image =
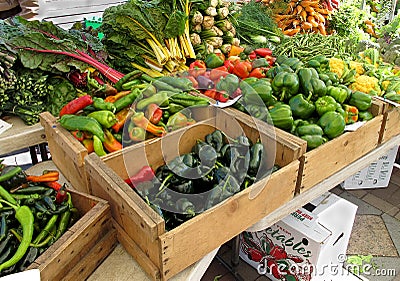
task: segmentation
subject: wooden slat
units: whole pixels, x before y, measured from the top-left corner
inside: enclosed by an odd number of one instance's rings
[[[387,142],[389,140],[400,133],[400,108],[398,107],[391,107],[391,109],[387,111],[384,115],[384,127],[382,132],[381,143]]]

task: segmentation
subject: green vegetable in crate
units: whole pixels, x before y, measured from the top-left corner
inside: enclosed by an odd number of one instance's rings
[[[371,112],[367,111],[359,111],[358,114],[358,119],[361,121],[368,121],[372,119],[373,119],[373,114]]]
[[[247,104],[257,104],[259,105],[263,103],[269,106],[274,104],[277,100],[272,94],[272,89],[271,84],[268,80],[264,79],[256,79],[256,81],[252,83],[248,84],[246,79],[241,81],[240,85],[241,91],[243,97],[243,101]]]
[[[297,93],[299,89],[299,81],[298,77],[295,73],[281,72],[277,74],[273,80],[271,85],[274,92],[274,94],[278,96],[280,101],[282,101],[288,99]]]
[[[296,120],[297,122],[296,128],[295,130],[295,134],[306,141],[307,141],[307,149],[310,150],[315,148],[321,145],[325,142],[325,138],[323,136],[324,132],[323,130],[319,125],[315,124],[310,124],[309,122],[298,119],[300,120]]]
[[[192,90],[193,90],[193,83],[187,78],[183,77],[163,76],[157,79],[157,80],[165,83],[168,84],[173,87],[185,92]]]
[[[261,104],[261,99],[259,104],[247,104],[243,109],[248,112],[249,115],[260,120],[267,121],[269,113],[267,107]]]
[[[337,109],[338,105],[334,98],[330,96],[322,96],[324,97],[319,97],[315,102],[315,104],[316,110],[319,116],[321,116],[330,111],[334,111]]]
[[[358,115],[359,111],[358,111],[357,107],[349,105],[344,104],[343,106],[344,112],[345,123],[348,124],[352,124],[358,121]]]
[[[118,121],[115,115],[115,114],[108,110],[98,110],[100,111],[95,111],[87,115],[87,117],[90,117],[95,119],[105,128],[110,128]]]
[[[219,91],[224,91],[228,94],[230,95],[234,93],[238,88],[240,83],[239,78],[235,75],[233,74],[229,74],[225,77],[221,77],[219,81],[216,85],[216,90]]]
[[[350,98],[348,102],[349,104],[355,106],[361,111],[365,111],[369,109],[371,107],[372,103],[372,97],[368,94],[358,91],[354,91],[356,92],[352,92]]]
[[[316,98],[324,96],[326,93],[326,87],[325,83],[321,80],[320,80],[317,72],[312,68],[302,68],[298,70],[298,74],[300,85],[307,99],[311,99],[312,97]]]
[[[96,136],[102,141],[104,141],[104,134],[103,129],[100,123],[94,118],[87,116],[81,116],[69,114],[64,114],[60,119],[60,125],[66,129],[72,131],[76,130],[89,132]]]
[[[270,109],[269,110],[270,120],[267,120],[275,126],[284,130],[290,131],[292,128],[294,120],[293,119],[292,112],[289,105],[281,103],[275,105]]]
[[[333,111],[328,111],[322,115],[318,121],[318,125],[323,129],[324,133],[328,138],[332,139],[340,135],[344,132],[345,125],[345,121],[343,117],[340,113]]]
[[[348,92],[343,88],[342,87],[328,86],[327,89],[327,95],[333,97],[337,102],[341,104],[347,100],[348,96]]]
[[[306,99],[305,98],[303,94],[298,94],[294,96],[289,100],[289,105],[292,111],[293,116],[298,117],[296,118],[306,119],[308,118],[314,113],[315,109],[315,105],[311,102]]]
[[[281,64],[283,65],[278,65],[271,68],[267,71],[266,76],[268,78],[273,79],[277,74],[281,72],[285,72],[294,73],[294,72],[291,67],[285,64]]]
[[[167,106],[169,103],[168,95],[166,91],[161,91],[155,94],[150,97],[143,99],[139,100],[136,105],[136,109],[140,110],[144,110],[148,105],[152,104],[156,104],[160,106]]]
[[[400,93],[399,95],[396,91],[392,90],[393,91],[388,91],[382,96],[386,99],[399,103],[400,101]]]
[[[329,61],[330,60],[323,55],[319,55],[312,58],[307,63],[307,67],[311,67],[317,70],[318,73],[324,73],[330,70]]]

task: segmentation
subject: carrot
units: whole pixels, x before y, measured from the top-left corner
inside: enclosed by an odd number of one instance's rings
[[[301,21],[298,19],[292,21],[292,25],[295,27],[299,25],[300,25]]]
[[[322,14],[318,13],[315,13],[314,18],[316,18],[316,20],[324,24],[325,24],[325,18]]]
[[[59,180],[59,172],[57,171],[50,171],[42,175],[38,176],[29,175],[26,177],[27,181],[36,182],[51,182]]]
[[[311,25],[312,24],[313,27],[318,27],[318,23],[316,22],[314,17],[312,16],[308,16],[307,19],[307,23],[308,21]]]
[[[283,31],[284,36],[285,35],[292,36],[298,33],[299,31],[300,33],[300,27],[296,27],[298,28],[288,29]]]
[[[318,5],[319,1],[302,1],[301,0],[300,5],[304,7],[304,8],[309,6],[318,7]]]
[[[321,34],[326,36],[327,35],[326,30],[324,25],[320,23],[318,26],[319,31]]]
[[[301,5],[297,5],[296,10],[296,14],[299,14],[297,15],[301,14],[302,10],[303,12],[303,7]]]
[[[307,30],[311,30],[313,26],[312,25],[311,23],[307,22],[302,22],[301,24],[301,28],[306,31]]]
[[[300,15],[300,18],[304,21],[306,21],[307,17],[307,12],[304,10],[303,9]]]
[[[328,10],[327,9],[315,8],[315,11],[321,14],[329,15],[331,12]]]

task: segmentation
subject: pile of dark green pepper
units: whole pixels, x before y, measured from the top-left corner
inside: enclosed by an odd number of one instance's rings
[[[246,136],[239,136],[233,140],[218,130],[206,135],[205,140],[198,139],[191,152],[178,156],[165,165],[161,166],[156,170],[155,177],[150,181],[144,181],[136,185],[135,189],[165,220],[166,228],[170,230],[196,215],[214,206],[225,199],[244,189],[277,168],[278,167],[266,167],[266,153],[263,145],[259,140],[253,144]]]
[[[258,79],[253,77],[242,80],[240,86],[242,93],[242,98],[233,106],[242,111],[246,112],[254,117],[270,123],[276,127],[292,133],[307,141],[307,149],[311,150],[340,135],[344,132],[346,125],[359,121],[368,121],[374,117],[368,110],[372,104],[372,97],[368,94],[358,91],[351,91],[348,87],[355,79],[356,73],[354,69],[348,69],[339,80],[337,74],[330,71],[329,59],[324,56],[317,56],[305,63],[296,58],[289,58],[282,56],[277,58],[275,66],[269,69],[265,78]]]
[[[0,276],[5,276],[9,274],[20,272],[24,270],[40,255],[62,235],[78,218],[78,213],[76,208],[74,208],[72,203],[70,193],[65,191],[65,200],[61,203],[56,202],[56,190],[50,187],[37,183],[27,182],[25,174],[19,166],[9,166],[5,167],[0,167],[0,270]]]

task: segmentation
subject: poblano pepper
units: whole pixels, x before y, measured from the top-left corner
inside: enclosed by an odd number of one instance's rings
[[[315,102],[315,104],[316,110],[319,116],[321,116],[330,111],[335,111],[337,107],[337,103],[333,97],[329,96],[322,96],[324,97],[319,97]]]
[[[294,120],[293,119],[292,112],[289,105],[281,103],[278,104],[274,105],[270,110],[269,108],[270,120],[267,121],[269,121],[275,126],[284,130],[290,131],[293,125]]]
[[[274,92],[279,98],[280,102],[281,101],[288,99],[297,93],[299,89],[299,80],[297,74],[293,73],[283,72],[281,72],[277,74],[273,80],[271,85]]]
[[[344,132],[345,125],[345,121],[342,115],[338,113],[333,111],[329,111],[329,112],[324,113],[318,121],[318,125],[320,125],[323,130],[325,135],[329,138],[332,139],[340,135]]]
[[[294,96],[289,100],[289,105],[292,111],[293,116],[303,119],[307,119],[308,118],[314,113],[315,109],[315,105],[311,102],[305,99],[305,98],[302,94],[298,94]]]
[[[354,91],[356,92],[352,92],[348,103],[351,105],[355,106],[361,111],[365,111],[371,107],[372,103],[372,97],[368,94],[364,93],[360,91]]]

